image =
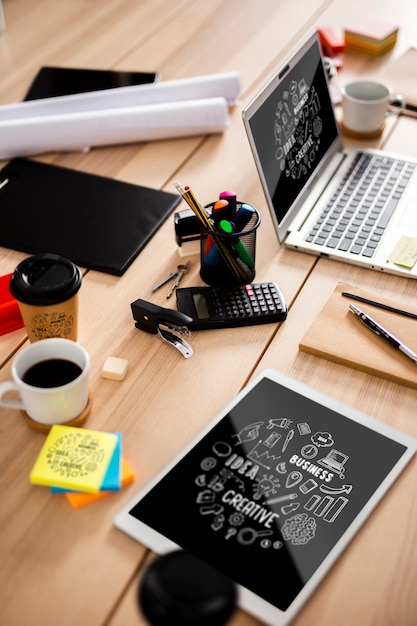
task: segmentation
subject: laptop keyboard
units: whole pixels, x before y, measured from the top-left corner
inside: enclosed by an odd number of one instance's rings
[[[396,207],[412,175],[416,165],[405,160],[358,152],[348,171],[305,240],[322,246],[372,258]]]

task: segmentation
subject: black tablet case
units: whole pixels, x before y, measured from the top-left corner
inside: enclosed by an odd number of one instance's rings
[[[17,158],[9,162],[0,172],[0,245],[28,253],[51,252],[65,256],[80,266],[116,275],[122,275],[181,200],[180,196],[162,191],[23,158]]]
[[[25,100],[31,100],[88,92],[153,83],[157,77],[157,72],[136,72],[109,70],[101,70],[78,68],[67,68],[51,66],[46,66],[40,68],[25,96]]]

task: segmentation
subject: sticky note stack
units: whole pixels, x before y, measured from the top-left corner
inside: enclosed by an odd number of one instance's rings
[[[71,504],[76,507],[82,506],[120,489],[134,480],[134,474],[126,461],[122,457],[122,435],[118,433],[108,433],[55,424],[51,429],[47,437],[30,474],[30,481],[35,484],[49,486],[54,493],[64,493]]]
[[[397,40],[398,30],[398,26],[386,21],[378,19],[369,18],[360,20],[346,27],[344,31],[345,45],[345,49],[373,56],[380,56],[387,52],[395,46]]]

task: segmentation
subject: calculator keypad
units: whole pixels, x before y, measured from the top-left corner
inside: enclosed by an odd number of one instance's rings
[[[260,283],[256,284],[250,284],[226,290],[217,291],[213,289],[212,296],[212,304],[219,319],[232,319],[241,318],[249,316],[259,316],[274,315],[283,311],[283,306],[277,289],[274,283]]]

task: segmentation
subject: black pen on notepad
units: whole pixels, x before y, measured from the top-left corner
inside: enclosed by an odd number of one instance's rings
[[[409,348],[401,341],[393,335],[386,329],[360,309],[354,305],[350,304],[349,306],[350,310],[354,313],[365,326],[373,332],[386,340],[393,346],[402,352],[413,361],[417,364],[417,354]]]
[[[417,314],[385,304],[376,301],[354,294],[343,291],[341,295],[366,304],[380,308],[384,310],[388,311],[408,317],[413,319],[417,319]]]

